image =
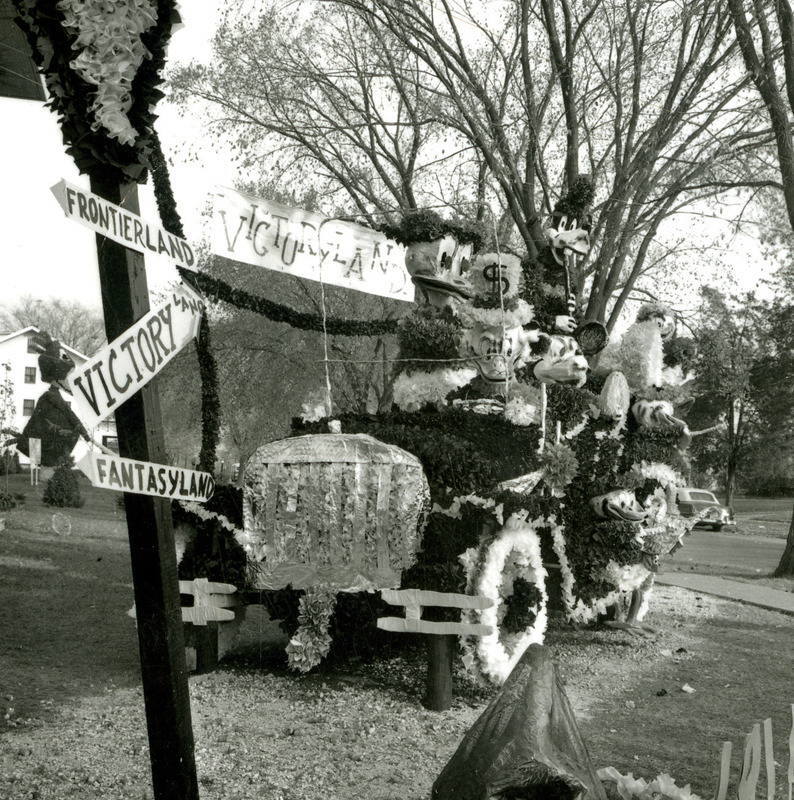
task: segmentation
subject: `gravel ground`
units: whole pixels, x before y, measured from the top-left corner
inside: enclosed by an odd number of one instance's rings
[[[493,694],[456,675],[454,707],[442,714],[425,710],[420,702],[424,680],[424,652],[419,648],[393,660],[352,666],[348,671],[298,677],[262,663],[257,643],[244,642],[261,624],[248,620],[242,644],[216,672],[189,677],[200,794],[203,800],[305,800],[316,798],[382,800],[427,800],[434,780]],[[729,618],[743,629],[756,625],[790,629],[790,621],[770,612],[699,596],[671,587],[657,587],[651,622],[661,626],[655,638],[634,637],[622,631],[561,629],[548,637],[596,767],[612,765],[650,777],[669,770],[681,785],[691,779],[679,750],[680,724],[691,728],[693,758],[703,758],[715,775],[720,732],[710,729],[701,734],[709,753],[702,754],[692,720],[694,699],[680,689],[691,683],[709,708],[708,679],[714,678],[715,699],[727,684],[716,663],[735,673],[735,667],[706,647],[702,626],[720,626]],[[41,715],[23,718],[15,715],[12,695],[0,698],[6,726],[0,734],[0,799],[5,800],[80,800],[152,798],[141,689],[108,685],[54,707],[51,701],[41,700]],[[658,707],[675,727],[642,745],[642,737],[653,732]],[[745,710],[734,708],[736,735],[744,734],[752,721]],[[762,704],[745,692],[747,703]],[[729,707],[737,702],[723,696]]]

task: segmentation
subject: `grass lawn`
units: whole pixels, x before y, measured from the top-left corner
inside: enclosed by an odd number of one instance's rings
[[[736,516],[738,532],[748,535],[758,535],[786,539],[794,510],[794,498],[777,498],[735,497],[732,505]]]
[[[0,797],[89,800],[150,797],[136,627],[127,614],[133,598],[126,525],[115,494],[94,489],[80,478],[86,503],[81,509],[50,509],[41,504],[42,485],[31,489],[26,476],[12,476],[9,489],[26,494],[26,505],[2,514],[8,525],[0,535],[0,761]],[[721,741],[734,742],[732,794],[743,740],[755,722],[772,716],[779,776],[788,766],[788,736],[794,699],[789,658],[794,617],[662,586],[656,588],[647,622],[659,632],[649,639],[606,628],[576,628],[557,622],[547,637],[596,767],[610,766],[651,779],[665,771],[706,798],[714,795]],[[409,682],[389,661],[346,667],[376,681],[376,688],[354,681],[344,697],[322,689],[319,676],[303,677],[237,658],[210,675],[190,677],[191,703],[203,800],[277,796],[268,783],[277,772],[278,758],[303,768],[318,741],[324,748],[311,770],[340,763],[356,792],[284,792],[283,797],[427,800],[430,785],[481,708],[481,699],[468,704],[458,683],[459,703],[438,716],[420,707],[425,654],[420,646],[411,664],[417,680]],[[342,702],[370,715],[372,736],[342,736],[335,721]],[[390,774],[380,737],[390,735],[409,755]],[[226,791],[223,783],[247,768],[252,776],[245,792]],[[299,733],[263,733],[263,723],[288,720]],[[235,760],[245,747],[261,748],[257,761]],[[72,523],[52,526],[55,513]],[[297,735],[304,730],[321,732],[322,736]],[[126,782],[123,789],[113,783],[119,775]],[[779,778],[777,798],[786,797]]]

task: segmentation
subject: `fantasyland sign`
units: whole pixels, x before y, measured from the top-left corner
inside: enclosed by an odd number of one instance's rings
[[[197,335],[204,305],[200,297],[185,284],[180,284],[169,293],[165,301],[154,307],[121,335],[78,369],[73,370],[65,380],[73,396],[73,410],[87,428],[94,428],[132,395],[148,383],[188,343]]]
[[[414,287],[404,263],[405,248],[388,239],[381,233],[363,226],[287,206],[233,190],[219,187],[216,191],[212,226],[211,249],[214,254],[248,264],[386,297],[412,302],[414,298]]]
[[[68,218],[129,248],[145,254],[163,254],[180,266],[195,270],[195,255],[187,241],[166,231],[159,226],[147,222],[139,216],[88,191],[62,180],[50,189]]]
[[[134,494],[141,494],[170,499],[180,499],[206,502],[213,495],[215,483],[213,476],[209,473],[147,462],[138,461],[95,451],[88,451],[75,464],[88,478],[94,487],[118,490]]]

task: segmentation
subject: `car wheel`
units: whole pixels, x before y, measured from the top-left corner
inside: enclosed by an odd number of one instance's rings
[[[723,526],[722,524],[712,524],[711,527],[712,530],[718,532],[722,530]]]

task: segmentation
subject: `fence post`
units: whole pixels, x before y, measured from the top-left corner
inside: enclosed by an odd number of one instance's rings
[[[760,770],[761,742],[760,726],[756,724],[746,738],[742,768],[737,791],[738,800],[754,800]]]

